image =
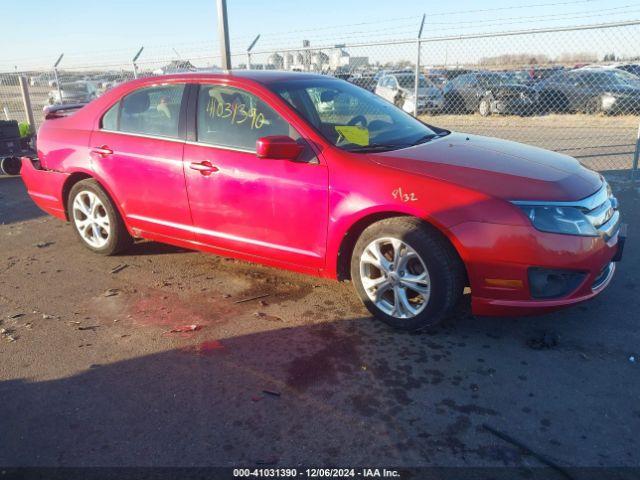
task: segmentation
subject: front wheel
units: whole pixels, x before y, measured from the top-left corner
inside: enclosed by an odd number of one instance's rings
[[[68,215],[76,233],[84,245],[93,252],[105,255],[113,255],[127,248],[133,241],[127,230],[121,217],[109,197],[96,180],[88,179],[75,183],[70,192],[68,202]]]
[[[451,246],[438,231],[418,220],[407,217],[397,217],[380,221],[366,228],[356,243],[351,261],[351,276],[355,289],[368,310],[375,316],[396,329],[412,331],[435,325],[448,316],[459,301],[465,284],[464,267]]]
[[[485,117],[490,115],[492,113],[491,110],[491,98],[489,97],[486,97],[482,98],[479,104],[478,110],[480,114],[480,115]]]

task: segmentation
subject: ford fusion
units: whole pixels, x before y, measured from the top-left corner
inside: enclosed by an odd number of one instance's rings
[[[123,251],[138,237],[334,279],[351,280],[359,297],[376,317],[399,329],[413,330],[433,325],[450,314],[469,286],[474,315],[518,315],[542,313],[584,301],[600,293],[610,283],[624,242],[617,202],[604,178],[565,155],[507,141],[452,132],[422,123],[376,95],[344,81],[313,74],[247,71],[224,74],[182,74],[142,79],[122,84],[85,106],[67,105],[48,107],[37,139],[38,158],[23,159],[22,177],[33,200],[48,213],[70,222],[81,243],[95,253],[110,255]]]

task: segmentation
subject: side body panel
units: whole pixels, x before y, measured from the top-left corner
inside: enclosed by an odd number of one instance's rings
[[[197,242],[319,269],[324,267],[327,221],[327,170],[325,165],[270,159],[258,159],[254,153],[242,152],[202,145],[186,144],[185,149],[187,187]],[[199,163],[207,160],[217,168],[216,172],[206,175],[189,168],[190,163]]]
[[[97,130],[91,136],[91,145],[95,147],[106,146],[114,152],[110,155],[104,156],[92,153],[92,167],[96,175],[104,184],[109,185],[112,196],[116,199],[130,229],[139,236],[145,236],[145,232],[151,232],[165,236],[183,238],[187,240],[193,240],[192,224],[185,185],[182,156],[185,142],[165,139],[151,138],[112,132]]]

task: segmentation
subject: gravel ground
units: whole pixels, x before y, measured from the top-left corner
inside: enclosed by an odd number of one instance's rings
[[[77,243],[70,226],[42,214],[28,198],[19,178],[0,177],[0,380],[0,466],[253,466],[262,462],[276,466],[314,465],[475,466],[536,466],[539,461],[482,428],[483,423],[525,442],[534,450],[568,466],[639,466],[640,396],[640,361],[629,360],[640,355],[640,295],[638,233],[631,227],[624,259],[610,287],[596,299],[575,308],[543,317],[516,319],[473,318],[464,305],[453,319],[434,332],[413,335],[394,332],[370,318],[357,300],[350,284],[332,282],[148,242],[138,243],[124,255],[109,258],[94,255]],[[626,223],[639,225],[638,194],[623,182],[616,182]],[[198,325],[194,332],[170,332],[184,325]],[[261,294],[268,297],[237,303]]]

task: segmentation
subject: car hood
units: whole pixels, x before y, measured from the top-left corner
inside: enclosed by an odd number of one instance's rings
[[[600,175],[582,166],[572,157],[519,143],[481,136],[452,133],[443,137],[405,149],[373,154],[371,158],[378,164],[408,172],[449,182],[493,196],[509,200],[574,201],[587,197],[601,187],[602,181]]]

